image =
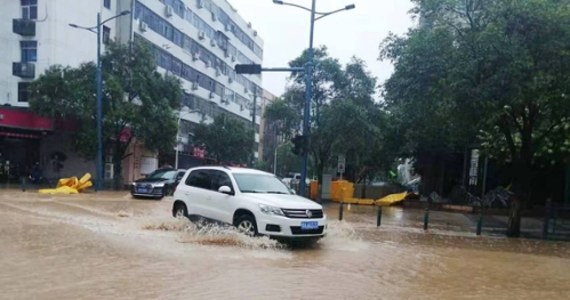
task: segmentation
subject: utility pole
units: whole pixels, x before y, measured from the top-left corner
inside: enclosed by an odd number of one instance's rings
[[[97,35],[96,79],[96,137],[97,141],[96,152],[96,165],[95,190],[100,191],[103,187],[104,176],[103,153],[103,144],[102,123],[103,115],[102,92],[102,77],[101,46],[101,28],[103,24],[116,18],[130,14],[130,10],[125,10],[120,13],[101,22],[101,13],[97,13],[97,22],[95,26],[89,27],[80,26],[75,24],[68,24],[70,27],[87,30]]]
[[[256,143],[255,138],[256,140],[256,116],[257,110],[256,112],[257,100],[257,87],[254,87],[253,100],[252,116],[252,120],[253,138],[254,136],[253,142],[253,149],[250,162],[252,167],[256,166],[255,165],[255,161]]]

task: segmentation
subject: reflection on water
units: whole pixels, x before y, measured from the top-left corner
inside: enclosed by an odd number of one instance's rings
[[[291,248],[269,239],[244,236],[232,228],[190,223],[186,220],[170,218],[172,199],[168,197],[160,201],[133,200],[124,193],[107,193],[53,197],[0,189],[0,299],[40,299],[133,299],[220,299],[452,299],[465,298],[488,299],[567,299],[570,289],[570,246],[566,243],[496,237],[476,237],[472,234],[436,228],[426,233],[416,227],[400,225],[420,222],[421,216],[410,216],[398,209],[385,211],[392,221],[375,228],[375,211],[352,206],[345,216],[345,222],[331,221],[328,235],[313,247]],[[334,206],[326,210],[333,219],[338,211]]]

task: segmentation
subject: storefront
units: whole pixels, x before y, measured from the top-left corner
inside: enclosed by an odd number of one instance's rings
[[[40,154],[40,140],[53,131],[53,122],[51,119],[39,116],[31,112],[27,109],[6,107],[0,107],[0,182],[17,181],[21,175],[28,174],[35,163],[39,162]]]

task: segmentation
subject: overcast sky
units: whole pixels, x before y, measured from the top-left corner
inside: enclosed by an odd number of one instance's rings
[[[338,13],[319,20],[315,23],[314,46],[326,45],[331,56],[339,59],[342,64],[347,63],[353,55],[361,58],[366,61],[369,69],[381,82],[389,77],[393,69],[389,62],[381,62],[377,60],[379,53],[379,43],[391,32],[403,34],[413,23],[407,12],[413,7],[409,0],[317,0],[317,11],[331,11],[352,3],[356,5],[355,9]],[[287,67],[289,62],[299,55],[309,45],[309,31],[310,13],[294,7],[277,5],[270,0],[228,0],[245,20],[252,23],[264,41],[264,52],[263,63],[264,67]],[[263,73],[263,87],[272,93],[278,96],[284,92],[288,73]],[[311,0],[290,0],[289,2],[310,7]]]

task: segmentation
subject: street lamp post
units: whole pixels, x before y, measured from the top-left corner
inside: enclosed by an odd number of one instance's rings
[[[305,65],[305,92],[303,120],[303,134],[304,142],[308,144],[310,131],[310,108],[312,96],[313,63],[313,51],[314,23],[318,20],[338,12],[339,12],[356,8],[354,4],[347,5],[343,8],[327,12],[316,12],[316,0],[312,0],[312,5],[310,9],[306,7],[299,5],[278,0],[272,0],[276,4],[296,7],[310,12],[310,26],[309,45],[307,61]],[[301,177],[300,182],[302,183],[306,182],[307,174],[308,152],[303,150],[301,162]],[[299,193],[304,196],[306,188],[305,184],[301,184],[300,187]]]
[[[179,112],[177,123],[176,145],[175,156],[175,164],[174,168],[178,170],[179,160],[179,142],[180,128],[181,120],[183,115],[188,115],[193,113],[200,112],[199,110],[190,110],[186,112],[182,112],[182,108]],[[186,106],[182,107],[185,108],[189,108]]]
[[[286,145],[288,145],[288,143],[284,143],[280,145],[277,145],[274,150],[274,154],[273,171],[274,175],[276,175],[277,167],[277,165],[278,149]]]
[[[102,129],[102,120],[103,116],[102,105],[102,81],[101,58],[101,26],[107,22],[119,17],[130,14],[130,10],[125,10],[120,13],[101,22],[101,13],[97,13],[97,25],[90,27],[85,27],[74,24],[69,24],[70,27],[87,30],[96,34],[97,36],[97,47],[96,70],[96,123],[97,137],[96,172],[95,191],[101,191],[103,184],[104,171],[103,160],[103,152]]]

